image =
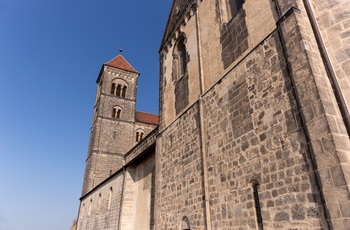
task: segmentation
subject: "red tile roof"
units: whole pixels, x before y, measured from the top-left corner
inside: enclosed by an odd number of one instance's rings
[[[135,73],[139,73],[128,63],[128,61],[120,54],[105,64],[106,65],[114,67],[131,72]]]
[[[135,118],[136,121],[139,122],[150,124],[158,125],[159,123],[159,116],[155,114],[153,114],[142,112],[136,111]]]

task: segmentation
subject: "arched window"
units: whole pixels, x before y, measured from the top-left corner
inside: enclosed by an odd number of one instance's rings
[[[127,86],[124,86],[122,92],[122,97],[125,97],[126,93]]]
[[[253,192],[255,205],[256,215],[257,219],[258,227],[259,230],[263,230],[263,224],[261,211],[259,199],[259,195],[258,191],[259,183],[258,181],[253,181],[252,184],[253,188]]]
[[[118,85],[116,89],[116,96],[121,96],[121,85]]]
[[[226,15],[226,20],[225,18],[226,23],[232,19],[238,12],[242,7],[244,0],[223,0],[225,1],[224,5],[226,5],[226,12],[223,14]]]
[[[101,202],[101,194],[100,192],[98,199],[97,213],[98,214],[100,210]]]
[[[136,142],[140,141],[139,140],[139,132],[136,132]]]
[[[111,87],[111,94],[115,95],[116,86],[114,82]]]
[[[178,44],[178,48],[177,46],[178,52],[178,78],[180,78],[186,74],[187,68],[187,57],[186,48],[184,43],[184,39],[181,39]]]
[[[118,118],[118,120],[121,116],[121,109],[117,107],[114,107],[112,111],[112,118]]]
[[[184,217],[182,221],[181,228],[181,230],[190,230],[190,223],[187,217]]]
[[[84,215],[85,204],[83,203],[81,208],[81,212],[80,219],[81,221],[83,219]]]
[[[110,210],[111,206],[112,197],[113,193],[113,188],[111,187],[109,191],[108,206],[108,210]]]
[[[142,140],[144,136],[144,131],[142,130],[138,130],[136,133],[136,142],[138,142]]]
[[[92,215],[91,214],[92,206],[92,199],[90,199],[89,208],[88,212],[88,216]]]

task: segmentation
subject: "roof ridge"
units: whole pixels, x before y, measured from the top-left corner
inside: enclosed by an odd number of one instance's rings
[[[147,112],[139,111],[136,110],[136,112],[141,113],[150,114],[151,115],[155,115],[160,116],[158,114],[154,113]]]

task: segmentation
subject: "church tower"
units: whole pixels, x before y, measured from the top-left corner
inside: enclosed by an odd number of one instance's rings
[[[97,86],[96,98],[94,106],[94,112],[90,136],[82,193],[84,195],[93,189],[97,185],[123,166],[125,153],[135,144],[133,136],[134,132],[136,95],[137,81],[139,74],[125,59],[120,53],[119,55],[103,65],[96,82]]]

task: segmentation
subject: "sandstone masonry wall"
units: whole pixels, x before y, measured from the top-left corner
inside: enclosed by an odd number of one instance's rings
[[[350,51],[349,43],[350,44],[350,0],[316,0],[311,1],[319,29],[321,30],[323,40],[326,46],[328,55],[329,55],[340,86],[348,106],[350,107]]]
[[[119,173],[119,174],[112,178],[97,190],[93,192],[81,200],[79,218],[77,222],[77,230],[93,230],[98,229],[113,230],[117,229],[117,225],[119,221],[119,215],[121,204],[123,177],[123,173]]]
[[[185,216],[191,221],[191,229],[203,229],[204,224],[204,209],[203,190],[201,170],[201,165],[198,113],[198,104],[194,104],[185,112],[170,126],[160,134],[160,138],[161,144],[157,144],[157,150],[156,163],[157,167],[156,180],[156,229],[178,230],[182,220]]]
[[[306,142],[297,107],[294,93],[277,32],[275,32],[262,43],[218,84],[213,87],[203,98],[206,135],[206,147],[208,151],[208,172],[212,225],[213,229],[256,229],[257,225],[252,182],[259,181],[259,195],[264,229],[317,229],[326,227],[322,208],[319,207],[320,199],[315,180]]]

